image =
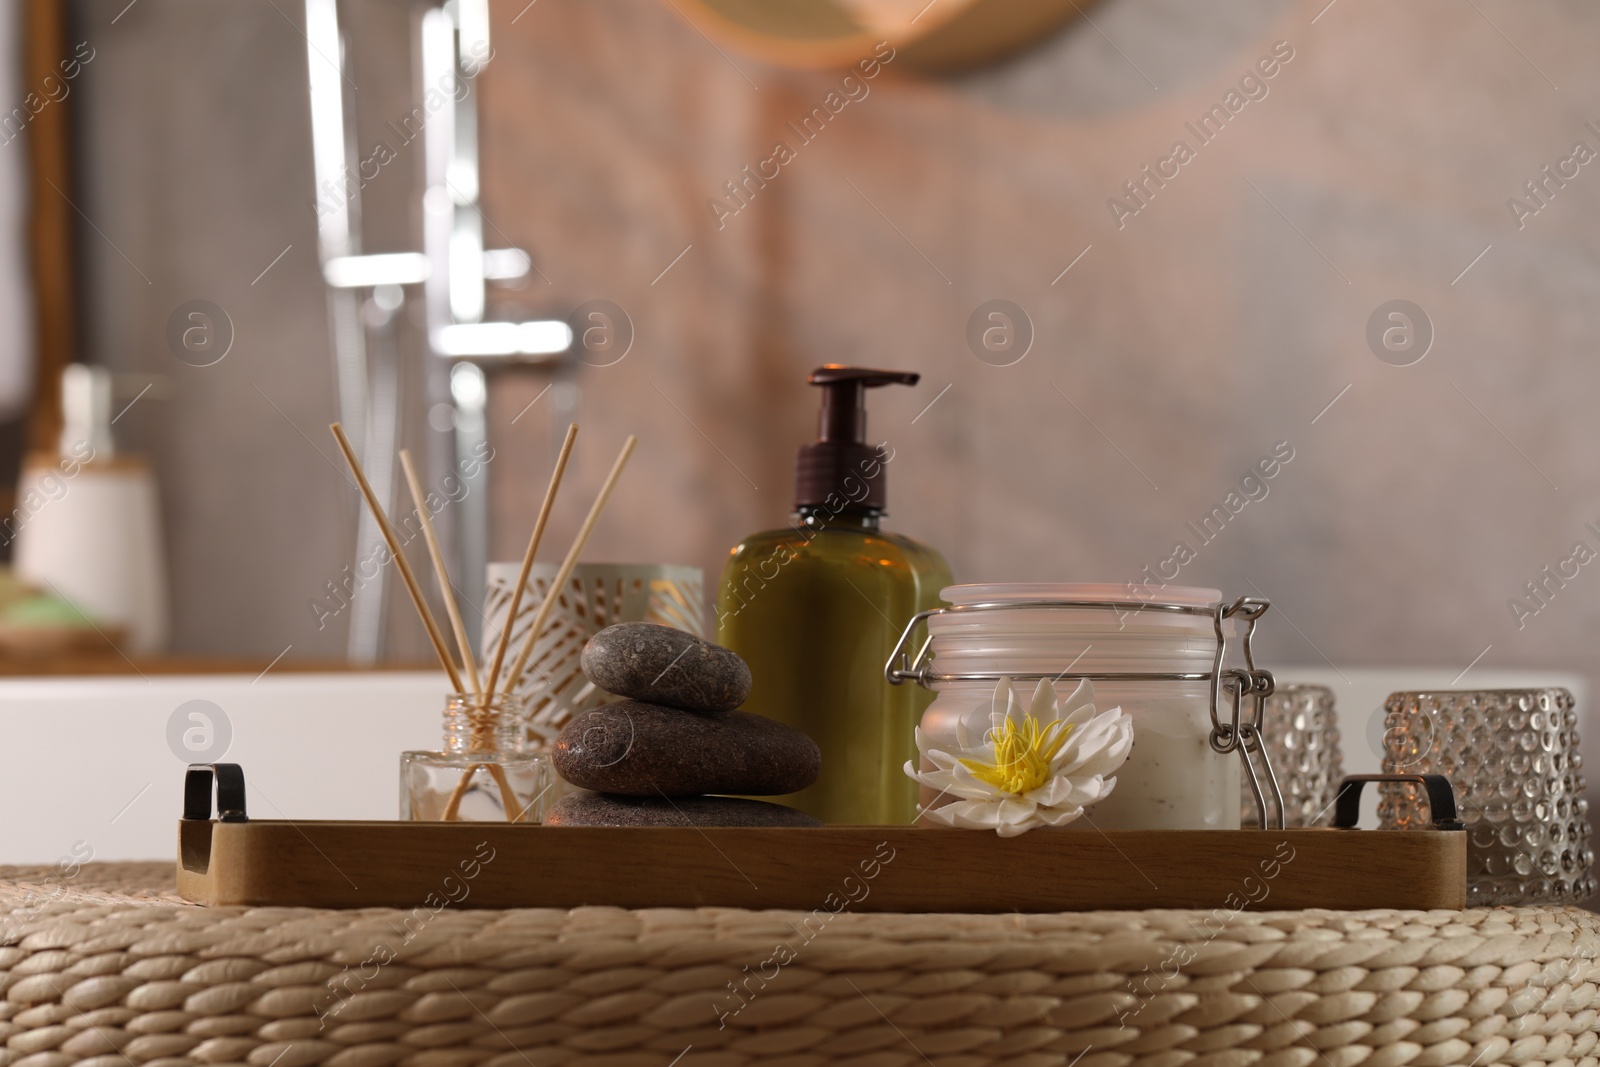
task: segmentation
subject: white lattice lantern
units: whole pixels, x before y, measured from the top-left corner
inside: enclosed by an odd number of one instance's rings
[[[590,636],[609,625],[627,621],[649,621],[675,627],[705,637],[704,577],[701,568],[681,565],[623,564],[579,564],[569,577],[536,645],[514,694],[524,702],[529,745],[546,746],[575,713],[607,702],[612,697],[592,685],[580,670],[580,652]],[[552,562],[534,565],[512,629],[512,656],[525,640],[528,628],[559,567]],[[497,623],[503,619],[520,565],[514,561],[488,565],[486,616]],[[499,638],[498,625],[487,628],[482,648],[492,650]]]

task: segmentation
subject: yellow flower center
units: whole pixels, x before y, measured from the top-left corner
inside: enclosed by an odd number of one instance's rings
[[[1033,715],[1025,715],[1020,723],[1009,717],[999,726],[990,730],[989,737],[994,747],[994,764],[963,758],[958,761],[970,770],[977,779],[1007,793],[1021,796],[1041,786],[1050,778],[1050,764],[1067,741],[1072,725],[1057,719],[1042,726]]]

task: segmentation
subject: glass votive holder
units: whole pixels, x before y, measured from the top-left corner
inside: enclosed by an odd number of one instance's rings
[[[1451,780],[1468,837],[1468,906],[1557,904],[1582,902],[1595,892],[1591,833],[1573,695],[1565,688],[1397,693],[1385,702],[1384,773],[1439,773]],[[1379,821],[1382,829],[1426,829],[1430,823],[1426,804],[1411,785],[1386,783],[1380,786]]]
[[[555,779],[549,754],[526,749],[522,742],[523,726],[520,717],[512,713],[521,700],[502,694],[489,703],[470,693],[450,696],[446,707],[443,745],[440,751],[406,751],[400,757],[400,816],[401,820],[539,823],[542,819],[551,784]]]
[[[1263,742],[1283,794],[1285,827],[1311,827],[1331,821],[1335,799],[1344,773],[1334,694],[1327,686],[1304,684],[1280,684],[1266,700],[1262,732]],[[1241,824],[1247,827],[1259,825],[1255,801],[1247,783],[1241,783]]]

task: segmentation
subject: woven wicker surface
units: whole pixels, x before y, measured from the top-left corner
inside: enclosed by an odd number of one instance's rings
[[[971,1065],[983,1064],[1304,1065],[1595,1063],[1600,916],[1565,908],[1488,909],[1459,912],[1146,912],[981,916],[613,909],[474,911],[199,908],[175,900],[169,864],[94,864],[64,882],[52,869],[0,869],[0,1067],[244,1062],[262,1067],[415,1067],[746,1064]]]

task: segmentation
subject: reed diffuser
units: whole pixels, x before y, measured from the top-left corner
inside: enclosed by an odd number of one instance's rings
[[[544,798],[555,778],[548,754],[526,748],[520,703],[513,695],[532,647],[525,645],[511,667],[506,685],[499,685],[511,626],[521,596],[514,597],[486,678],[480,674],[411,456],[405,450],[399,454],[461,661],[459,670],[389,520],[384,513],[340,424],[334,423],[332,432],[378,525],[452,689],[446,700],[442,749],[435,751],[410,751],[402,754],[400,816],[406,820],[540,822]],[[563,562],[563,574],[571,572],[637,441],[629,436]],[[577,434],[575,424],[568,429],[524,556],[523,573],[531,569]],[[535,633],[553,606],[548,596],[535,616]]]

